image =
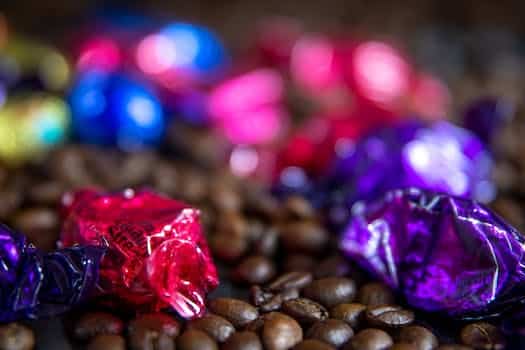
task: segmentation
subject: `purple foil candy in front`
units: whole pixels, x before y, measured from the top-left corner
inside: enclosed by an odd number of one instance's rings
[[[58,250],[51,253],[43,253],[30,244],[25,236],[10,229],[4,225],[0,224],[0,322],[7,322],[22,319],[31,319],[55,315],[66,311],[73,305],[82,301],[95,287],[98,275],[98,266],[103,253],[101,249],[94,247],[76,247]]]
[[[490,177],[492,162],[490,155],[480,140],[473,134],[467,130],[446,122],[438,122],[428,126],[416,120],[393,127],[381,129],[359,141],[351,152],[337,161],[327,190],[337,194],[328,199],[329,215],[335,225],[346,222],[349,212],[341,214],[338,219],[334,219],[333,211],[340,213],[359,200],[372,200],[380,197],[387,191],[399,188],[417,187],[469,198],[473,198],[482,202],[489,202],[493,197],[495,192]]]
[[[438,311],[461,317],[481,317],[503,312],[510,307],[525,300],[525,239],[512,227],[486,207],[472,200],[416,189],[389,191],[380,201],[367,204],[358,201],[352,209],[352,217],[343,234],[340,244],[345,254],[392,287],[401,292],[412,306],[428,311]]]

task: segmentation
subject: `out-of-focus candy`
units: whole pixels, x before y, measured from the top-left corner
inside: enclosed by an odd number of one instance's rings
[[[415,189],[389,191],[381,200],[371,203],[358,202],[352,210],[352,219],[343,234],[340,245],[345,254],[392,287],[398,289],[411,305],[429,311],[438,311],[461,317],[481,317],[506,311],[524,300],[525,282],[524,260],[525,256],[525,241],[522,235],[486,207],[472,200]]]
[[[110,73],[119,69],[123,61],[123,55],[122,50],[113,38],[104,36],[96,36],[88,39],[81,45],[76,62],[76,67],[78,71],[82,72],[94,70]]]
[[[9,87],[29,90],[36,89],[42,89],[52,91],[63,91],[70,82],[71,74],[69,65],[66,59],[60,52],[53,48],[42,44],[21,38],[14,37],[10,37],[0,55],[0,79],[4,81]]]
[[[4,107],[0,109],[0,159],[11,165],[16,165],[35,157],[44,151],[62,142],[66,137],[69,126],[69,110],[66,104],[61,100],[53,96],[36,94],[36,95],[15,98],[8,101]]]
[[[76,304],[82,301],[94,291],[98,276],[98,268],[104,249],[90,246],[66,248],[45,254],[28,242],[25,236],[10,229],[4,225],[0,225],[0,322],[8,322],[21,319],[31,319],[56,315],[66,311]]]
[[[211,93],[208,103],[208,110],[219,130],[234,144],[261,144],[268,143],[276,139],[286,126],[287,122],[287,116],[282,103],[284,88],[284,81],[276,71],[269,69],[258,69],[230,79],[218,85]]]
[[[492,161],[485,147],[475,135],[466,130],[446,122],[438,122],[428,126],[416,121],[411,121],[392,127],[381,129],[362,139],[341,158],[336,161],[334,173],[327,186],[320,190],[330,192],[328,206],[333,208],[343,222],[347,216],[340,212],[358,200],[372,200],[380,197],[387,191],[398,188],[417,187],[438,191],[459,196],[473,198],[487,203],[494,197],[495,190],[490,178]]]
[[[137,46],[135,54],[138,67],[145,73],[149,75],[166,87],[175,89],[183,87],[188,84],[192,84],[213,81],[227,63],[227,54],[223,45],[215,34],[206,28],[194,24],[178,22],[170,24],[162,28],[157,32],[144,37]]]
[[[484,142],[488,145],[492,144],[494,138],[498,131],[504,126],[505,122],[510,121],[514,114],[514,106],[511,102],[500,99],[489,97],[485,97],[472,102],[465,111],[463,117],[464,127],[470,130],[474,133]]]
[[[79,76],[70,93],[69,100],[71,107],[73,132],[78,139],[83,142],[105,145],[115,145],[125,150],[134,150],[156,145],[160,142],[165,130],[165,120],[160,102],[152,90],[145,84],[129,75],[122,73],[107,74],[100,71],[89,71]]]
[[[180,202],[146,191],[138,192],[128,189],[121,193],[107,194],[86,190],[64,197],[67,213],[60,240],[65,246],[82,245],[93,245],[107,248],[107,252],[102,261],[99,284],[102,292],[116,295],[125,302],[146,309],[157,309],[168,306],[172,307],[184,317],[189,318],[200,316],[205,312],[205,295],[218,285],[218,277],[199,223],[199,211]]]

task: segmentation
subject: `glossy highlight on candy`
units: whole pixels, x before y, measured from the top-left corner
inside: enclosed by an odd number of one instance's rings
[[[82,190],[64,197],[65,210],[67,213],[61,237],[64,246],[83,245],[93,245],[106,248],[107,252],[101,264],[100,279],[100,288],[102,293],[116,295],[125,302],[144,309],[155,310],[170,306],[186,319],[200,316],[205,312],[205,295],[218,285],[218,276],[199,222],[199,211],[184,204],[149,191],[137,191],[128,189],[120,193],[101,193],[91,190]]]
[[[378,201],[356,203],[352,209],[352,217],[342,236],[340,246],[344,253],[374,275],[404,295],[408,303],[423,310],[441,312],[463,318],[483,317],[504,312],[524,300],[525,282],[525,240],[520,233],[485,206],[472,200],[429,191],[412,188],[390,191]]]

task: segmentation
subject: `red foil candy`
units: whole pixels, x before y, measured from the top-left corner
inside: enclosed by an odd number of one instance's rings
[[[65,208],[66,218],[60,239],[64,246],[83,245],[93,245],[106,247],[107,251],[101,263],[99,282],[102,293],[114,294],[124,301],[136,307],[157,310],[171,305],[184,318],[198,317],[204,314],[206,294],[218,286],[218,276],[199,222],[199,211],[182,203],[159,195],[150,191],[136,191],[129,189],[119,193],[100,193],[90,190],[83,190],[66,196],[63,201]]]

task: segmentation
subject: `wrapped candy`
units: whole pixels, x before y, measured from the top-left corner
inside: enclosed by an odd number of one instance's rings
[[[345,254],[392,287],[400,291],[406,298],[409,304],[427,311],[438,311],[464,318],[486,316],[504,311],[524,300],[525,282],[524,260],[525,256],[525,240],[521,234],[486,207],[472,200],[413,188],[388,192],[380,201],[370,203],[358,202],[352,209],[352,219],[342,235],[340,245]]]
[[[401,124],[395,127],[381,129],[359,141],[337,160],[334,171],[329,181],[320,188],[319,195],[326,191],[331,191],[325,200],[331,211],[330,215],[336,224],[344,223],[348,214],[341,212],[359,200],[369,200],[380,198],[386,191],[398,188],[418,187],[475,199],[484,202],[490,201],[494,195],[494,186],[490,179],[492,160],[483,143],[473,134],[466,130],[443,121],[427,126],[421,122],[413,121]]]
[[[105,250],[91,246],[66,248],[45,254],[28,242],[26,237],[10,229],[4,225],[0,225],[0,283],[1,287],[0,300],[0,322],[7,322],[20,319],[46,317],[56,315],[66,311],[72,306],[82,301],[95,290],[98,275],[99,262]]]
[[[65,209],[67,214],[61,236],[61,241],[64,246],[83,245],[93,245],[107,248],[107,252],[101,263],[99,284],[101,292],[117,295],[120,299],[129,304],[147,309],[158,309],[169,306],[173,307],[183,317],[190,318],[202,315],[205,310],[204,306],[206,294],[218,285],[218,277],[199,223],[199,211],[177,201],[169,199],[148,191],[134,192],[130,188],[121,193],[109,194],[86,190],[64,197]]]

